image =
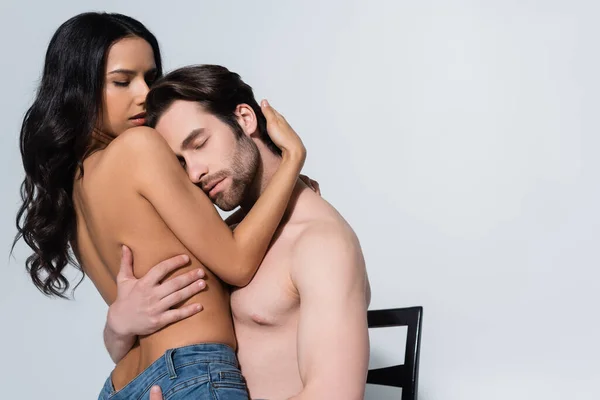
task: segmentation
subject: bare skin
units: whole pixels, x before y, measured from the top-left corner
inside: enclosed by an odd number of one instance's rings
[[[363,399],[369,348],[366,321],[366,312],[370,298],[369,284],[358,240],[351,228],[333,207],[299,181],[296,187],[285,218],[276,233],[275,238],[257,273],[249,285],[232,292],[231,305],[239,347],[238,356],[252,399],[310,399],[317,398],[340,399]]]
[[[126,166],[109,162],[112,148],[91,156],[84,162],[85,178],[77,182],[74,192],[78,223],[77,248],[80,260],[86,267],[86,271],[107,303],[111,304],[116,299],[115,280],[120,254],[120,243],[127,243],[136,256],[135,272],[138,277],[146,274],[150,266],[165,258],[181,253],[188,253],[186,249],[148,202],[131,188],[136,187],[135,177],[126,173]],[[213,273],[207,271],[205,280],[211,284],[209,289],[192,297],[179,306],[201,302],[206,310],[139,340],[140,345],[133,348],[116,366],[112,376],[114,386],[118,390],[131,380],[164,353],[165,349],[189,344],[215,341],[235,347],[236,342],[228,316],[229,311],[227,291]],[[190,262],[169,277],[186,273],[203,266],[198,259],[192,256]],[[210,328],[203,331],[193,328],[205,325],[209,322]]]
[[[231,305],[239,348],[238,356],[252,399],[362,399],[364,394],[369,348],[366,313],[370,298],[370,290],[360,245],[352,229],[333,207],[298,179],[285,214],[259,270],[248,285],[231,293]],[[160,120],[157,128],[181,160],[191,181],[202,173],[234,169],[222,165],[235,141],[230,134],[218,133],[212,128],[213,118],[194,104],[176,101]],[[241,201],[242,209],[227,220],[233,228],[251,208],[272,179],[282,161],[268,149],[262,141],[254,137],[255,118],[251,110],[241,104],[242,125],[255,144],[260,161],[259,172],[246,195]],[[222,187],[224,192],[222,197],[215,196],[214,200],[228,207],[236,198],[235,179],[228,179]],[[206,131],[189,151],[185,145],[187,132],[195,132],[199,127]]]
[[[185,307],[172,308],[177,304],[189,298],[205,288],[204,273],[202,269],[195,270],[171,280],[163,281],[164,277],[172,271],[187,264],[189,260],[188,255],[179,255],[164,261],[152,268],[149,273],[138,279],[133,275],[133,260],[131,251],[127,246],[123,246],[121,265],[116,279],[117,283],[117,299],[110,305],[104,332],[104,340],[108,351],[114,362],[118,363],[133,346],[138,335],[146,335],[157,331],[165,326],[186,318],[202,310],[202,305],[198,303],[192,303]],[[304,175],[300,175],[301,181],[320,195],[320,190],[318,182]],[[117,326],[119,331],[114,331]]]
[[[83,161],[85,173],[75,177],[73,196],[76,211],[77,231],[73,246],[78,259],[107,303],[111,304],[117,297],[117,279],[122,248],[125,243],[130,247],[137,262],[133,271],[136,278],[143,277],[159,261],[178,254],[188,254],[189,263],[164,275],[165,271],[154,271],[156,280],[174,280],[178,277],[198,273],[198,268],[203,267],[209,288],[174,306],[180,308],[199,303],[203,305],[203,311],[150,334],[138,336],[138,343],[118,362],[112,375],[113,384],[118,391],[162,355],[167,349],[196,343],[217,342],[237,348],[229,306],[229,291],[222,282],[235,285],[245,285],[254,274],[280,221],[305,158],[304,146],[289,125],[281,123],[274,111],[265,103],[264,110],[272,139],[284,152],[284,160],[268,190],[236,230],[232,232],[222,220],[206,195],[188,179],[179,162],[162,137],[150,128],[140,127],[121,132],[119,127],[129,127],[120,115],[130,116],[136,113],[123,111],[124,106],[132,109],[142,106],[148,89],[144,80],[145,72],[152,69],[153,59],[150,46],[141,39],[133,38],[117,42],[108,54],[107,72],[124,68],[130,71],[128,91],[135,91],[136,97],[109,85],[105,93],[106,129],[96,136],[96,151]],[[164,302],[171,303],[170,290],[164,290]]]
[[[238,355],[252,398],[273,400],[286,399],[362,399],[364,395],[364,384],[369,348],[364,318],[370,299],[370,290],[358,241],[351,228],[333,207],[298,181],[284,221],[278,229],[270,249],[250,284],[233,292],[231,302],[238,345]],[[151,400],[162,400],[160,389],[151,394]],[[238,213],[231,218],[232,224],[242,213]]]

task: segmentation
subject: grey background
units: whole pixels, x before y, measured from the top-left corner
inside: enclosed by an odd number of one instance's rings
[[[9,260],[22,171],[17,138],[23,114],[31,102],[50,36],[61,23],[78,12],[90,10],[119,11],[140,19],[159,37],[167,70],[190,63],[220,63],[241,74],[261,98],[267,96],[301,134],[309,151],[305,172],[320,182],[324,197],[335,205],[354,227],[362,243],[373,289],[372,308],[423,305],[425,310],[422,348],[420,398],[426,400],[535,399],[600,399],[599,289],[600,177],[598,113],[600,91],[597,18],[600,6],[594,1],[310,1],[91,1],[29,2],[4,0],[0,6],[1,150],[0,251],[5,256],[0,304],[1,397],[24,399],[94,399],[113,365],[103,349],[101,332],[107,308],[87,279],[75,293],[76,301],[51,300],[38,293],[23,270],[28,251],[21,242]],[[402,331],[390,330],[372,335],[373,365],[387,365],[402,358]],[[392,399],[387,390],[369,388],[368,399]]]

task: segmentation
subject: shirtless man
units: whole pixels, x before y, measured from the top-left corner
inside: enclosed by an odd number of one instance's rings
[[[238,356],[252,399],[289,399],[363,400],[369,354],[367,310],[370,299],[370,290],[360,245],[351,227],[333,207],[299,179],[287,210],[259,270],[247,286],[232,290],[231,305],[238,347]],[[211,128],[217,118],[201,106],[203,99],[223,93],[233,93],[237,85],[245,85],[237,75],[221,67],[209,66],[185,67],[169,75],[149,93],[147,107],[151,122],[177,155],[191,180],[197,183],[204,175],[219,172],[224,180],[203,188],[218,207],[226,211],[241,208],[227,220],[232,226],[250,209],[277,169],[282,159],[264,133],[264,117],[247,104],[238,104],[237,113],[240,133],[219,134]],[[239,139],[244,142],[245,154],[241,162],[227,164],[231,150]],[[126,299],[114,306],[121,315],[112,321],[123,321],[127,315]],[[221,87],[212,87],[218,74]],[[126,260],[124,269],[131,268],[130,260]],[[111,317],[106,328],[111,330]]]

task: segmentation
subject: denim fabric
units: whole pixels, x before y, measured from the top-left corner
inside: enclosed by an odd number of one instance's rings
[[[110,376],[107,380],[97,400],[148,400],[150,390],[153,385],[159,385],[162,389],[164,400],[178,400],[182,399],[199,400],[248,400],[248,393],[245,381],[241,373],[235,352],[229,346],[222,344],[205,343],[166,350],[168,351],[119,391],[115,391]]]

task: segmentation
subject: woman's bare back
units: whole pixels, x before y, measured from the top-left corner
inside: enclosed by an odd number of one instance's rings
[[[84,161],[84,175],[74,182],[73,199],[76,211],[77,230],[75,246],[78,259],[108,305],[116,299],[116,276],[118,272],[122,244],[129,246],[134,254],[135,265],[134,274],[138,277],[145,275],[151,267],[168,258],[180,254],[189,254],[190,264],[176,270],[165,280],[203,266],[171,231],[150,202],[145,199],[136,189],[133,180],[131,160],[124,159],[123,152],[117,150],[121,142],[117,139],[104,150],[96,152]],[[206,269],[207,289],[180,304],[201,303],[205,310],[188,318],[166,327],[153,334],[139,338],[139,342],[117,365],[112,375],[114,387],[119,390],[169,349],[195,343],[214,342],[227,344],[235,348],[235,339],[229,305],[229,291],[213,273]]]

